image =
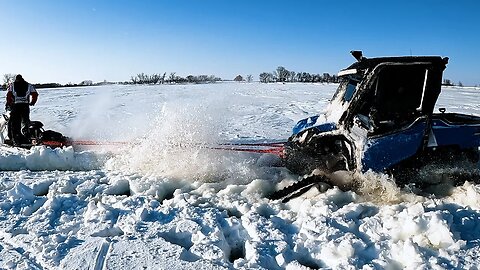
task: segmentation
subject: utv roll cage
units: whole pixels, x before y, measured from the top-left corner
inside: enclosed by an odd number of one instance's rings
[[[351,51],[357,61],[347,68],[339,72],[342,81],[335,96],[343,95],[342,103],[349,102],[348,108],[342,115],[339,122],[347,127],[352,127],[355,117],[368,117],[373,127],[373,133],[384,132],[391,127],[399,127],[422,115],[431,115],[441,90],[442,74],[449,59],[436,56],[420,56],[365,58],[360,51]]]

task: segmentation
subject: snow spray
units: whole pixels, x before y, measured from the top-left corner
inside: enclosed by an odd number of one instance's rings
[[[163,104],[159,109],[159,113],[152,123],[150,129],[144,137],[140,139],[128,150],[112,159],[109,163],[109,168],[137,172],[141,174],[205,182],[218,182],[233,178],[244,177],[252,172],[247,168],[252,162],[251,154],[226,152],[208,148],[210,145],[214,145],[221,141],[219,133],[224,122],[225,109],[221,107],[221,103],[216,102],[216,106],[200,104],[171,101]]]

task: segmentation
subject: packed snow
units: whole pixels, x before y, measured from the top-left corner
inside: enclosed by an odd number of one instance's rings
[[[66,148],[54,149],[37,146],[28,151],[0,145],[0,269],[7,269],[315,269],[319,268],[348,269],[451,269],[476,269],[480,260],[480,185],[468,182],[453,189],[451,196],[420,196],[398,188],[388,176],[369,172],[358,176],[364,184],[359,190],[344,192],[335,187],[321,194],[315,189],[286,203],[268,200],[266,196],[278,188],[294,182],[299,178],[280,165],[279,159],[273,155],[217,150],[207,147],[221,143],[277,142],[286,140],[297,120],[323,112],[337,85],[304,84],[219,83],[204,85],[109,86],[39,90],[39,101],[31,111],[32,120],[41,120],[47,129],[56,130],[76,140],[94,140],[105,144],[83,149]],[[448,87],[444,89],[436,107],[446,107],[447,111],[480,115],[480,89]]]

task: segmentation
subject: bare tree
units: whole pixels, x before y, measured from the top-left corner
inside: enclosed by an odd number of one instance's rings
[[[3,88],[5,89],[7,88],[9,84],[13,82],[15,78],[15,74],[7,73],[9,74],[4,74],[3,77]]]
[[[197,81],[196,77],[192,75],[188,75],[186,78],[187,82],[189,83],[193,83]]]
[[[444,79],[443,81],[443,85],[450,86],[452,85],[452,83],[450,79]]]
[[[274,80],[274,75],[272,73],[268,73],[264,72],[260,74],[259,77],[260,82],[266,83],[273,82]]]
[[[287,80],[289,76],[289,71],[285,68],[281,66],[280,66],[278,67],[277,68],[275,74],[277,78],[277,81],[282,82],[288,81]]]
[[[253,75],[250,74],[246,76],[246,81],[250,83],[251,82],[253,81]]]
[[[280,65],[273,73],[268,73],[264,72],[259,75],[260,81],[265,83],[272,82],[305,82],[316,83],[320,82],[333,83],[339,83],[339,78],[335,75],[331,75],[328,73],[323,73],[323,75],[317,74],[311,74],[307,72],[298,72],[290,71]]]
[[[176,72],[171,72],[169,76],[168,82],[169,81],[171,83],[175,81],[176,79]]]
[[[186,78],[180,77],[182,76],[177,76],[175,72],[171,72],[166,80],[165,78],[167,74],[166,72],[162,74],[153,74],[149,75],[144,73],[140,73],[135,76],[131,76],[131,84],[164,84],[165,82],[170,83],[207,83],[221,81],[221,78],[219,78],[214,75],[200,75],[196,76],[192,75],[188,75]]]
[[[137,76],[131,76],[131,81],[133,84],[137,84],[138,83],[138,79]]]
[[[165,71],[160,79],[161,83],[162,84],[166,83],[165,82],[166,73]]]
[[[219,81],[223,80],[222,79],[218,77],[217,77],[214,75],[210,75],[208,79],[209,82],[214,82],[212,83]]]
[[[292,71],[290,71],[289,74],[288,80],[291,82],[295,82],[296,74],[296,72]]]

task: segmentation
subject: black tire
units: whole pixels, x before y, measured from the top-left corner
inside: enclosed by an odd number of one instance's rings
[[[329,173],[339,170],[349,170],[353,169],[353,165],[352,148],[344,135],[319,135],[307,129],[308,134],[300,134],[289,139],[288,143],[285,146],[285,155],[284,159],[286,167],[291,171],[300,175],[310,174],[313,170],[317,169]]]

